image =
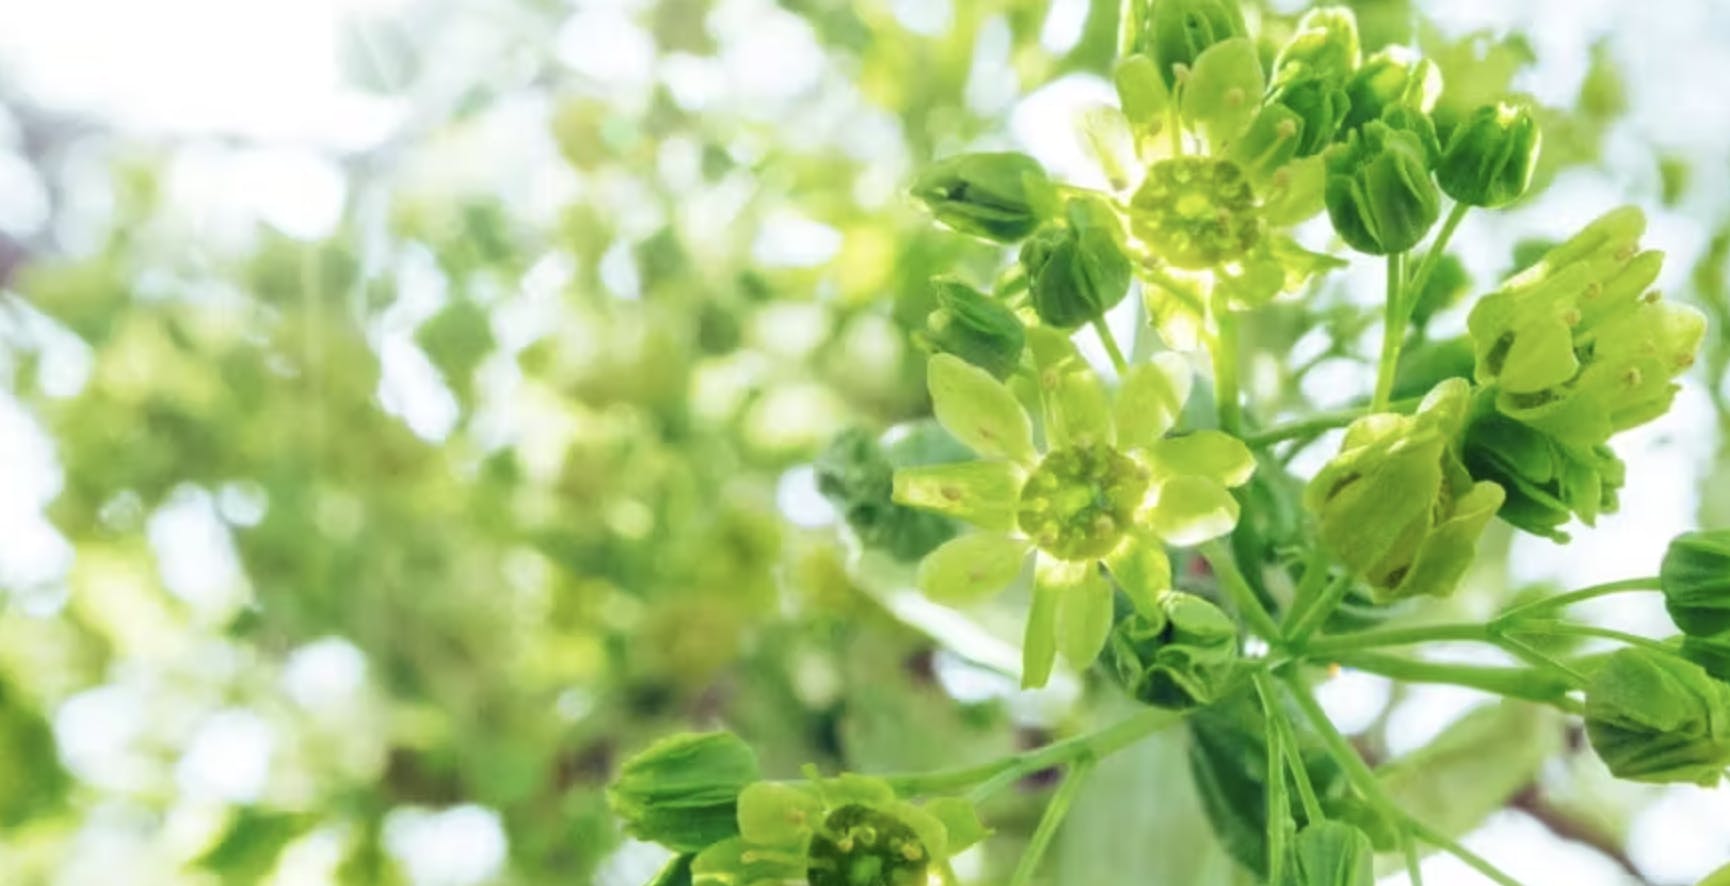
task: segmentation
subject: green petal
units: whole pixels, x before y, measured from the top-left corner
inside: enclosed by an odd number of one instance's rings
[[[1191,389],[1193,375],[1187,361],[1176,352],[1163,352],[1154,356],[1150,362],[1133,366],[1123,380],[1115,408],[1115,420],[1120,442],[1126,448],[1146,447],[1164,435],[1176,422]]]
[[[1197,57],[1193,70],[1181,94],[1181,107],[1184,118],[1203,131],[1214,154],[1221,155],[1248,129],[1257,112],[1264,89],[1264,80],[1259,58],[1252,41],[1243,36],[1213,44]]]
[[[1148,514],[1149,528],[1170,544],[1181,546],[1193,546],[1229,533],[1236,525],[1239,514],[1239,505],[1226,488],[1215,481],[1204,477],[1184,475],[1170,478],[1156,490],[1157,501]]]
[[[925,809],[905,801],[897,801],[888,810],[893,817],[913,830],[931,859],[939,860],[947,858],[951,853],[948,843],[947,835],[943,822]]]
[[[813,824],[820,819],[823,804],[807,787],[775,782],[757,782],[746,787],[740,794],[738,802],[738,819],[740,834],[749,842],[761,845],[777,846],[792,844],[811,832]]]
[[[894,474],[893,499],[896,503],[941,513],[989,530],[1007,531],[1013,526],[1024,473],[1016,464],[1000,461],[972,461],[901,468]]]
[[[924,804],[924,810],[942,822],[946,832],[948,852],[952,855],[969,847],[988,836],[990,832],[981,822],[974,804],[958,797],[939,797]]]
[[[1200,430],[1189,434],[1157,440],[1146,449],[1146,455],[1155,477],[1193,476],[1211,479],[1228,487],[1235,487],[1247,482],[1254,472],[1256,465],[1253,455],[1246,445],[1231,435],[1216,430]]]
[[[1035,456],[1028,417],[1009,389],[989,373],[950,354],[937,354],[930,359],[928,366],[928,385],[937,419],[952,435],[981,455],[989,458],[1000,457],[1025,462],[1031,462]]]
[[[940,602],[963,603],[978,599],[1004,589],[1021,573],[1030,546],[1027,542],[996,533],[982,532],[962,536],[949,541],[928,555],[918,567],[916,584],[927,597]]]
[[[1109,403],[1102,381],[1076,349],[1066,333],[1047,327],[1036,327],[1028,331],[1028,346],[1034,358],[1046,420],[1046,435],[1049,448],[1059,448],[1086,442],[1114,442],[1114,434]]]
[[[1048,681],[1056,658],[1058,633],[1058,611],[1062,598],[1084,580],[1093,566],[1091,562],[1061,561],[1040,555],[1036,560],[1034,592],[1023,644],[1023,662],[1022,689],[1042,688]]]
[[[1093,663],[1102,650],[1112,625],[1113,607],[1111,584],[1088,562],[1088,571],[1082,581],[1062,594],[1059,602],[1058,623],[1063,656],[1075,669],[1084,669]]]
[[[1158,601],[1161,594],[1171,588],[1171,565],[1163,546],[1156,540],[1147,540],[1130,537],[1108,556],[1106,562],[1111,574],[1139,612],[1148,615],[1158,612]]]

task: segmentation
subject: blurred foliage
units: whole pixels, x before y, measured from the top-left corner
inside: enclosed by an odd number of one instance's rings
[[[1045,0],[953,0],[940,27],[913,27],[891,2],[670,0],[626,5],[629,32],[651,38],[657,76],[621,87],[558,55],[554,42],[570,11],[531,0],[495,17],[476,12],[354,23],[346,64],[357,87],[403,98],[413,110],[401,133],[366,152],[333,158],[346,186],[340,222],[310,238],[253,219],[216,237],[180,207],[173,170],[182,150],[93,127],[74,136],[102,169],[46,170],[60,192],[97,195],[109,204],[84,244],[34,243],[0,295],[0,362],[8,397],[51,447],[57,471],[41,509],[70,555],[47,580],[0,581],[0,868],[7,884],[55,884],[107,830],[134,837],[136,883],[288,883],[291,856],[316,857],[337,884],[404,884],[416,876],[390,838],[403,813],[479,806],[496,812],[509,848],[497,884],[598,883],[625,839],[602,790],[626,756],[673,729],[726,726],[748,737],[769,777],[790,777],[801,763],[871,772],[927,770],[985,759],[1098,719],[1083,705],[1015,700],[985,647],[949,652],[891,593],[911,580],[909,566],[863,552],[862,540],[923,553],[951,527],[888,502],[888,468],[927,461],[954,441],[879,440],[880,431],[928,412],[916,334],[938,305],[927,279],[946,272],[987,288],[1001,249],[931,227],[904,196],[913,170],[964,147],[1010,147],[1006,113],[1017,98],[1070,73],[1105,77],[1117,44],[1117,2],[1092,0],[1072,46],[1047,47]],[[1209,804],[1260,802],[1260,787],[1238,780],[1193,797],[1184,740],[1172,734],[1103,765],[1058,841],[1055,883],[1232,883],[1240,874],[1204,822]],[[1530,778],[1555,735],[1522,705],[1476,715],[1388,774],[1389,788],[1463,831]],[[1414,37],[1444,69],[1440,135],[1479,103],[1505,92],[1534,56],[1520,35],[1449,38],[1422,26],[1405,0],[1359,0],[1365,51]],[[1595,161],[1625,102],[1610,55],[1598,51],[1575,104],[1537,109],[1547,139],[1537,189],[1568,167]],[[1262,353],[1292,353],[1317,324],[1347,342],[1361,332],[1342,286],[1266,308],[1245,334]],[[257,783],[199,783],[200,741],[237,716],[264,727],[270,764]],[[1037,821],[1038,782],[996,807],[977,882],[996,882]],[[1720,321],[1730,321],[1728,221],[1693,275],[1694,297]],[[1271,412],[1302,406],[1305,375],[1332,353],[1253,384]],[[809,55],[812,71],[739,73],[738,54],[787,52]],[[304,676],[347,652],[365,665],[351,685]],[[478,50],[444,59],[432,31],[471,33]],[[1426,302],[1444,312],[1470,282],[1449,277]],[[1181,854],[1108,833],[1160,831]],[[848,529],[812,526],[825,494]],[[1533,758],[1487,760],[1480,747],[1532,747]],[[1730,351],[1714,337],[1706,370],[1722,378]],[[1686,168],[1664,166],[1665,192],[1685,189]],[[1283,36],[1291,22],[1268,12],[1261,33]],[[1712,387],[1721,420],[1730,427],[1725,391]],[[1476,784],[1467,803],[1441,785]]]

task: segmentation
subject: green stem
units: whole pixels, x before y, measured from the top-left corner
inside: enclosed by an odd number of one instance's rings
[[[1085,780],[1095,765],[1095,759],[1089,756],[1083,756],[1072,763],[1066,776],[1052,797],[1011,878],[1010,886],[1024,886],[1031,882],[1040,862]]]
[[[1128,364],[1113,334],[1102,316],[1093,318],[1091,323],[1120,378],[1127,374]]]
[[[1561,621],[1528,621],[1518,626],[1519,632],[1539,635],[1592,637],[1615,640],[1631,646],[1635,646],[1666,655],[1676,655],[1677,651],[1664,643],[1654,639],[1609,628]]]
[[[1258,668],[1253,674],[1253,679],[1264,708],[1264,712],[1279,734],[1287,768],[1291,773],[1308,822],[1315,823],[1325,820],[1326,816],[1321,806],[1308,770],[1307,764],[1303,761],[1297,738],[1286,711],[1278,702],[1278,691],[1267,671]]]
[[[1257,432],[1244,435],[1243,441],[1251,447],[1263,447],[1291,439],[1313,437],[1326,431],[1345,426],[1373,411],[1366,406],[1317,414],[1303,419]],[[1412,397],[1393,402],[1387,406],[1388,411],[1410,413],[1422,402],[1422,397]]]
[[[1316,601],[1317,596],[1325,590],[1329,572],[1329,561],[1325,551],[1318,546],[1305,558],[1303,570],[1292,595],[1290,603],[1281,614],[1280,625],[1282,636],[1289,636],[1291,628]]]
[[[1472,205],[1458,201],[1451,210],[1434,240],[1405,288],[1413,300],[1419,298],[1429,278],[1438,264],[1454,234]]]
[[[1468,641],[1495,642],[1492,633],[1486,625],[1463,623],[1429,625],[1407,628],[1376,630],[1322,638],[1299,648],[1307,658],[1323,659],[1354,651],[1391,646],[1411,645],[1435,641]]]
[[[1589,682],[1585,676],[1567,664],[1547,654],[1514,636],[1503,634],[1497,638],[1498,644],[1515,655],[1538,667],[1556,672],[1567,678],[1576,689],[1585,689]]]
[[[1661,590],[1660,580],[1656,575],[1604,583],[1535,601],[1518,606],[1497,616],[1494,621],[1499,624],[1505,624],[1537,614],[1567,607],[1576,603],[1611,594],[1632,591]]]
[[[1268,884],[1283,884],[1287,837],[1289,832],[1295,829],[1288,797],[1285,770],[1284,739],[1277,726],[1274,712],[1264,695],[1267,786],[1266,801],[1266,845],[1268,860]],[[1258,691],[1262,688],[1258,681]]]
[[[1523,886],[1519,882],[1486,860],[1467,849],[1462,845],[1409,816],[1402,813],[1405,827],[1425,842],[1450,853],[1486,877],[1502,886]]]
[[[1403,265],[1404,253],[1395,253],[1387,256],[1386,290],[1383,338],[1375,388],[1370,409],[1375,412],[1385,411],[1390,402],[1400,353],[1403,343],[1409,311],[1402,294]]]
[[[949,793],[977,785],[976,797],[986,796],[1029,775],[1084,756],[1102,759],[1146,736],[1178,721],[1181,715],[1153,708],[1149,708],[1100,730],[1053,743],[1040,748],[981,764],[940,771],[890,775],[882,777],[901,795],[914,795]]]
[[[1213,362],[1216,404],[1220,429],[1235,436],[1242,435],[1242,414],[1240,400],[1237,316],[1230,308],[1222,307],[1215,314],[1217,335],[1211,349]]]
[[[1220,538],[1202,544],[1200,551],[1211,567],[1221,587],[1249,626],[1270,643],[1278,643],[1282,636],[1277,623],[1263,605],[1259,597],[1239,570],[1234,556],[1229,548]]]
[[[1426,661],[1370,652],[1356,652],[1334,657],[1340,665],[1411,683],[1444,684],[1462,686],[1506,697],[1552,705],[1571,713],[1579,713],[1579,704],[1567,694],[1576,684],[1565,675],[1553,675],[1540,668],[1488,666]]]
[[[1281,676],[1290,693],[1312,726],[1320,736],[1331,756],[1339,763],[1356,790],[1392,820],[1411,821],[1386,792],[1372,770],[1334,725],[1311,694],[1308,688],[1295,672],[1287,672]],[[1412,845],[1409,828],[1402,828],[1402,838],[1409,875],[1414,885],[1422,883],[1416,852]]]
[[[1348,572],[1337,577],[1324,589],[1323,593],[1304,610],[1300,617],[1294,619],[1286,635],[1288,646],[1300,647],[1307,642],[1312,633],[1320,627],[1338,606],[1352,585],[1352,577]]]

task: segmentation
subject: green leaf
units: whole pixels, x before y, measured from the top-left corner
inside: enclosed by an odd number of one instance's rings
[[[936,354],[929,360],[927,381],[937,419],[955,437],[979,454],[988,458],[1005,458],[1026,463],[1035,458],[1028,417],[1009,389],[988,372],[949,354]]]
[[[627,760],[608,791],[609,804],[628,832],[642,840],[657,842],[679,852],[695,852],[738,833],[737,804],[741,790],[760,777],[754,751],[729,732],[679,734],[662,739]]]
[[[1160,439],[1147,448],[1146,454],[1155,479],[1188,476],[1207,478],[1228,487],[1236,487],[1248,482],[1256,467],[1254,456],[1246,445],[1237,438],[1220,431],[1204,429],[1180,436]]]
[[[1016,507],[1025,476],[1021,469],[1012,463],[999,461],[972,461],[901,468],[894,473],[893,499],[896,503],[921,508],[954,517],[987,530],[1008,531],[1014,524]]]
[[[978,532],[956,538],[934,551],[921,562],[916,575],[916,585],[929,599],[946,603],[964,603],[974,601],[1002,590],[1021,574],[1030,548],[1029,543],[1005,535],[989,532]]]

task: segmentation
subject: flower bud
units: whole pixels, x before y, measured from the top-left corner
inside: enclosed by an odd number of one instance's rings
[[[883,551],[893,558],[905,562],[917,561],[956,534],[956,525],[945,517],[893,502],[893,477],[895,468],[950,460],[962,454],[934,422],[915,425],[888,451],[868,432],[854,428],[838,434],[814,461],[818,490],[834,506],[864,548]]]
[[[681,734],[662,739],[625,762],[616,780],[608,789],[609,804],[630,834],[645,841],[656,842],[678,852],[696,852],[738,834],[737,809],[740,792],[760,776],[754,752],[731,732]]]
[[[915,181],[910,193],[924,202],[939,221],[961,232],[1000,242],[1014,242],[1029,235],[1041,222],[1041,209],[1049,200],[1050,184],[1045,172],[1037,161],[1024,154],[1009,152],[962,154],[939,160],[924,171]]]
[[[1288,883],[1292,886],[1371,886],[1374,882],[1374,848],[1368,836],[1360,829],[1344,822],[1331,820],[1310,823],[1297,834],[1293,847],[1295,862]]]
[[[1317,518],[1319,542],[1342,563],[1368,582],[1382,603],[1422,594],[1449,595],[1475,556],[1476,539],[1504,501],[1503,488],[1492,482],[1475,482],[1459,459],[1457,448],[1470,397],[1468,383],[1456,377],[1436,386],[1413,416],[1375,413],[1351,424],[1339,454],[1318,473],[1305,490],[1305,506]]]
[[[1161,76],[1169,88],[1177,83],[1179,67],[1187,69],[1193,68],[1198,57],[1211,46],[1232,38],[1247,36],[1248,31],[1237,0],[1155,0],[1144,40],[1146,47],[1158,63]]]
[[[1282,75],[1293,65],[1302,65],[1319,77],[1336,84],[1342,84],[1361,64],[1361,50],[1356,18],[1351,8],[1342,5],[1312,8],[1300,18],[1292,36],[1280,50],[1273,68]]]
[[[1331,144],[1348,112],[1349,100],[1338,83],[1318,75],[1306,72],[1282,78],[1269,97],[1269,104],[1290,109],[1302,121],[1295,152],[1297,157],[1308,157],[1319,153]]]
[[[1433,170],[1441,158],[1441,147],[1431,115],[1407,104],[1396,104],[1386,108],[1379,120],[1393,130],[1409,133],[1415,137],[1423,149],[1423,155],[1428,169]]]
[[[1613,433],[1642,424],[1666,412],[1679,387],[1671,380],[1692,365],[1705,332],[1705,318],[1694,308],[1663,301],[1646,289],[1660,273],[1662,253],[1638,250],[1645,219],[1637,208],[1627,207],[1601,217],[1527,269],[1505,281],[1500,290],[1477,301],[1467,321],[1476,352],[1476,379],[1498,387],[1498,410],[1566,442],[1589,446],[1607,441]]]
[[[1023,245],[1019,259],[1028,279],[1030,297],[1036,314],[1043,323],[1061,329],[1072,329],[1102,316],[1126,296],[1130,280],[1130,264],[1110,226],[1116,223],[1086,204],[1092,201],[1078,201],[1070,205],[1069,223],[1048,225]]]
[[[956,280],[941,277],[932,281],[932,289],[938,306],[927,315],[925,329],[917,336],[922,344],[933,353],[949,353],[985,370],[1000,379],[1005,379],[1017,369],[1025,346],[1025,331],[1021,320],[1005,305]]]
[[[1438,184],[1442,191],[1459,202],[1482,207],[1498,207],[1512,202],[1524,194],[1531,182],[1537,163],[1541,140],[1538,126],[1528,110],[1503,104],[1480,108],[1453,130],[1436,172]]]
[[[1730,685],[1717,681],[1698,665],[1671,654],[1638,647],[1624,648],[1608,656],[1592,675],[1587,689],[1585,717],[1587,734],[1593,748],[1616,777],[1641,782],[1692,782],[1708,787],[1718,784],[1726,767],[1730,767]]]
[[[1686,532],[1672,540],[1663,559],[1659,575],[1666,606],[1675,624],[1688,637],[1730,637],[1730,530]]]
[[[1351,106],[1345,124],[1348,129],[1355,129],[1380,118],[1390,105],[1405,104],[1427,113],[1433,110],[1442,90],[1442,79],[1439,67],[1432,61],[1403,46],[1394,45],[1383,49],[1366,60],[1347,82],[1346,89]]]
[[[1498,516],[1516,527],[1564,544],[1570,536],[1560,528],[1577,516],[1586,526],[1593,526],[1598,515],[1614,513],[1619,507],[1618,494],[1625,478],[1625,466],[1606,444],[1586,445],[1565,442],[1490,409],[1475,417],[1466,431],[1462,457],[1472,477],[1501,485],[1507,496]]]
[[[1405,252],[1419,243],[1439,217],[1439,195],[1429,172],[1423,141],[1411,132],[1392,128],[1378,120],[1350,134],[1347,142],[1328,151],[1327,206],[1332,225],[1349,246],[1363,253],[1382,255]]]
[[[1244,257],[1261,239],[1262,229],[1254,191],[1239,167],[1232,162],[1194,157],[1180,157],[1154,164],[1131,201],[1129,217],[1132,231],[1161,259],[1179,268],[1202,270]]]
[[[1238,633],[1232,621],[1212,603],[1191,593],[1171,592],[1160,595],[1153,610],[1132,612],[1114,628],[1106,651],[1108,662],[1121,685],[1137,700],[1157,707],[1182,710],[1213,703],[1239,684],[1242,672],[1239,666]]]

